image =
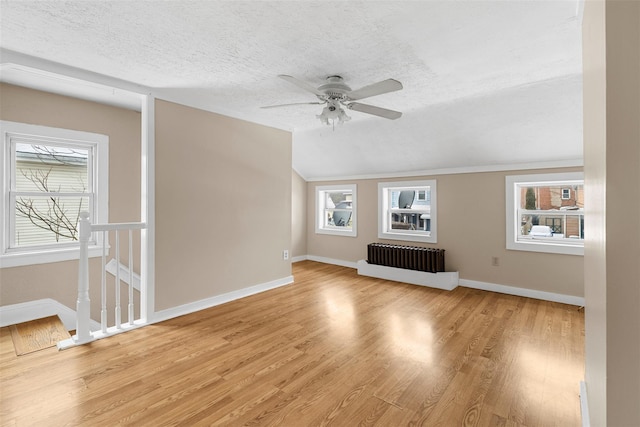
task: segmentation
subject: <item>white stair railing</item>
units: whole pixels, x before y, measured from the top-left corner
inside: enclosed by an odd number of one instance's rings
[[[146,323],[145,319],[135,319],[133,256],[133,231],[146,229],[146,223],[133,223],[90,224],[88,212],[80,212],[79,233],[80,253],[78,283],[77,316],[76,335],[57,344],[60,349],[90,342],[102,338],[142,326]],[[89,267],[89,245],[92,233],[101,233],[102,248],[101,265],[101,295],[100,330],[91,331]],[[106,264],[108,232],[113,232],[115,236],[115,259],[119,267],[115,269],[114,326],[108,326],[107,287],[106,275],[108,271]],[[128,272],[128,278],[121,277],[120,258],[120,232],[126,232],[128,239],[128,265],[124,266],[124,270]],[[121,286],[123,282],[127,283],[127,301],[126,306],[127,322],[123,324],[122,315]],[[140,281],[139,275],[136,281]],[[145,289],[140,289],[141,293]]]

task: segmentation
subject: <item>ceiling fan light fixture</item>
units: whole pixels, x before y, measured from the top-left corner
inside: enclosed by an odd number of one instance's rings
[[[323,124],[328,125],[335,125],[336,120],[341,125],[346,121],[351,120],[351,117],[347,115],[337,100],[330,100],[327,106],[323,108],[322,114],[316,116]]]

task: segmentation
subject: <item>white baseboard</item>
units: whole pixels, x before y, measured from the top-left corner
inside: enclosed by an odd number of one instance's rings
[[[342,260],[323,257],[312,255],[307,255],[305,259],[309,260],[329,264],[331,264],[346,267],[356,269],[358,265],[354,262],[346,261]]]
[[[461,279],[457,279],[459,286],[467,287],[512,295],[544,300],[583,307],[585,302],[583,297],[574,296],[542,291],[503,285],[460,278]],[[311,255],[295,257],[299,261],[308,260],[348,267],[353,268],[358,268],[358,264],[346,261]],[[406,281],[404,280],[391,278],[387,280]]]
[[[288,276],[283,278],[238,290],[197,301],[155,312],[149,323],[156,323],[209,308],[229,302],[283,286],[293,283],[293,276]]]
[[[2,306],[0,308],[0,327],[12,325],[55,315],[59,317],[67,330],[76,330],[76,311],[53,299],[48,298],[28,302]],[[100,329],[100,324],[92,320],[91,328],[96,329]]]
[[[0,307],[0,327],[7,326],[54,315],[59,316],[68,331],[76,329],[76,311],[52,299],[42,299],[24,303],[9,305]],[[155,323],[198,311],[238,299],[276,288],[293,283],[293,275],[283,278],[220,295],[210,298],[156,312],[148,323],[139,322],[124,329],[116,331],[118,333],[144,326],[148,324]],[[91,319],[91,327],[93,339],[103,338],[100,323]],[[59,344],[60,349],[78,345],[71,339]]]
[[[309,258],[305,255],[301,255],[303,256],[295,256],[291,258],[291,262],[294,263],[306,260]]]
[[[370,264],[364,260],[359,260],[357,263],[358,274],[373,277],[435,288],[450,291],[454,289],[458,286],[458,272],[442,272],[434,273]]]
[[[582,427],[590,427],[590,421],[588,407],[587,390],[585,381],[580,381],[580,401],[581,407]]]
[[[465,287],[512,295],[525,297],[561,303],[578,306],[584,306],[584,298],[575,296],[554,293],[542,291],[496,284],[465,279],[459,279],[459,285]]]

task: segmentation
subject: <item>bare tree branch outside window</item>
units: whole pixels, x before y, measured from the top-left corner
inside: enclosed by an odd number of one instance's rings
[[[80,212],[87,209],[82,196],[65,196],[64,193],[87,193],[87,187],[86,179],[87,173],[87,154],[73,149],[45,145],[25,144],[19,144],[24,151],[17,153],[17,168],[23,178],[24,185],[32,192],[42,193],[43,197],[17,196],[16,201],[16,215],[28,219],[32,225],[46,232],[54,233],[56,243],[63,239],[78,240],[78,231],[77,226]],[[64,167],[79,169],[73,172],[73,179],[71,183],[65,181],[64,187],[60,177]]]

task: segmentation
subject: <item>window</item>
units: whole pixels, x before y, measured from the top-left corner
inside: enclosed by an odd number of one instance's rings
[[[316,187],[316,233],[348,236],[357,237],[356,195],[356,184],[344,185],[320,186]]]
[[[559,174],[545,174],[514,176],[506,176],[507,226],[507,249],[568,254],[582,255],[584,251],[584,183],[583,173],[561,173]]]
[[[0,205],[3,214],[0,232],[1,247],[0,266],[4,267],[74,259],[78,257],[78,219],[81,211],[89,211],[91,222],[107,222],[108,172],[108,137],[97,134],[4,121],[0,121],[1,137],[0,163],[4,166],[1,178],[3,196]],[[92,242],[94,246],[93,255],[96,251],[98,242]]]
[[[398,182],[391,182],[379,183],[379,229],[378,238],[385,239],[402,240],[433,243],[437,243],[436,200],[436,180],[426,180],[424,181]]]

